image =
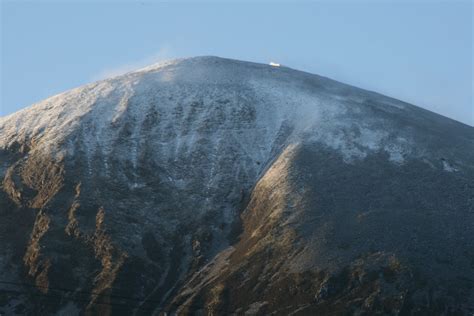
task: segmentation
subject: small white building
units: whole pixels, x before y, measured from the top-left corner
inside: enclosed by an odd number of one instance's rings
[[[279,63],[271,62],[270,61],[269,65],[275,67],[280,67],[281,65]]]

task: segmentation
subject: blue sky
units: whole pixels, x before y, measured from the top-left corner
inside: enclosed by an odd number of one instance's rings
[[[474,126],[472,45],[473,41],[473,5],[471,1],[365,1],[269,2],[194,2],[110,1],[25,1],[1,0],[1,93],[0,115],[6,115],[47,97],[89,82],[128,71],[163,59],[199,55],[211,55],[267,63],[274,60],[290,67],[319,74],[363,88],[379,92],[420,106]]]

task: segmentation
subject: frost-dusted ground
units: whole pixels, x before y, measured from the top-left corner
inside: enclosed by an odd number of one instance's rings
[[[0,120],[0,170],[4,179],[0,197],[4,229],[0,236],[5,247],[0,262],[1,274],[9,273],[15,283],[34,283],[37,288],[50,289],[39,295],[29,287],[30,298],[8,295],[7,302],[23,302],[28,312],[40,306],[45,312],[87,310],[93,313],[121,312],[150,313],[164,308],[191,313],[202,308],[208,312],[264,313],[315,312],[328,313],[354,305],[362,312],[374,312],[386,308],[393,311],[421,306],[427,313],[452,307],[462,300],[462,312],[472,308],[471,274],[474,255],[472,244],[474,148],[473,128],[405,103],[301,71],[213,57],[197,57],[156,64],[119,77],[93,83],[50,98]],[[73,289],[65,301],[47,305],[56,287]],[[358,279],[354,274],[369,274],[388,269],[392,279]],[[15,232],[6,229],[24,216],[23,226]],[[461,277],[462,289],[453,294],[450,287]],[[425,279],[432,280],[421,292],[413,292]],[[442,303],[429,303],[449,292],[451,296]],[[128,297],[128,305],[119,300]]]
[[[213,124],[209,128],[225,125],[227,130],[232,129],[238,114],[255,115],[256,124],[254,128],[263,129],[265,134],[256,150],[249,151],[248,154],[260,158],[265,157],[278,130],[286,125],[292,128],[292,141],[309,138],[313,141],[321,141],[329,147],[340,150],[346,159],[365,156],[368,151],[386,150],[393,161],[400,162],[415,151],[413,130],[396,130],[399,126],[384,117],[373,117],[374,111],[417,121],[428,114],[423,110],[396,100],[341,84],[328,79],[282,67],[277,68],[264,65],[206,57],[200,57],[159,63],[122,76],[90,84],[52,97],[14,114],[0,119],[0,128],[4,136],[0,141],[0,146],[7,147],[15,140],[34,139],[38,147],[72,150],[71,146],[62,143],[86,120],[93,128],[83,138],[89,157],[98,146],[106,152],[117,137],[115,131],[130,120],[119,120],[125,116],[135,123],[130,137],[134,138],[152,112],[156,111],[161,123],[154,127],[154,132],[175,132],[177,137],[160,143],[170,149],[170,156],[176,155],[182,147],[194,143],[195,137],[199,137],[190,125],[185,127],[195,133],[183,133],[183,124],[190,123],[199,126]],[[195,111],[194,107],[182,109],[183,105],[194,103],[204,106],[192,122],[176,121]],[[136,162],[136,150],[132,148],[127,156],[121,158]],[[232,107],[215,105],[216,101],[231,102]],[[247,110],[244,105],[254,102]],[[361,117],[365,120],[355,120]]]

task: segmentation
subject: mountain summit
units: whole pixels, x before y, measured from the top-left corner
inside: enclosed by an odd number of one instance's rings
[[[474,128],[398,100],[293,69],[213,57],[198,57],[165,62],[59,94],[0,120],[0,274],[0,313],[40,315],[111,314],[115,315],[188,314],[226,315],[461,314],[474,313]]]

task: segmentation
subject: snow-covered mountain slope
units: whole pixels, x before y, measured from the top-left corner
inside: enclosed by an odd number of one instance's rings
[[[211,57],[195,57],[155,65],[118,77],[93,83],[50,98],[0,120],[0,170],[3,180],[0,198],[1,280],[6,299],[0,301],[0,311],[24,313],[81,313],[148,314],[161,311],[216,314],[365,313],[385,312],[466,313],[473,310],[474,239],[474,128],[397,100],[293,69]]]

